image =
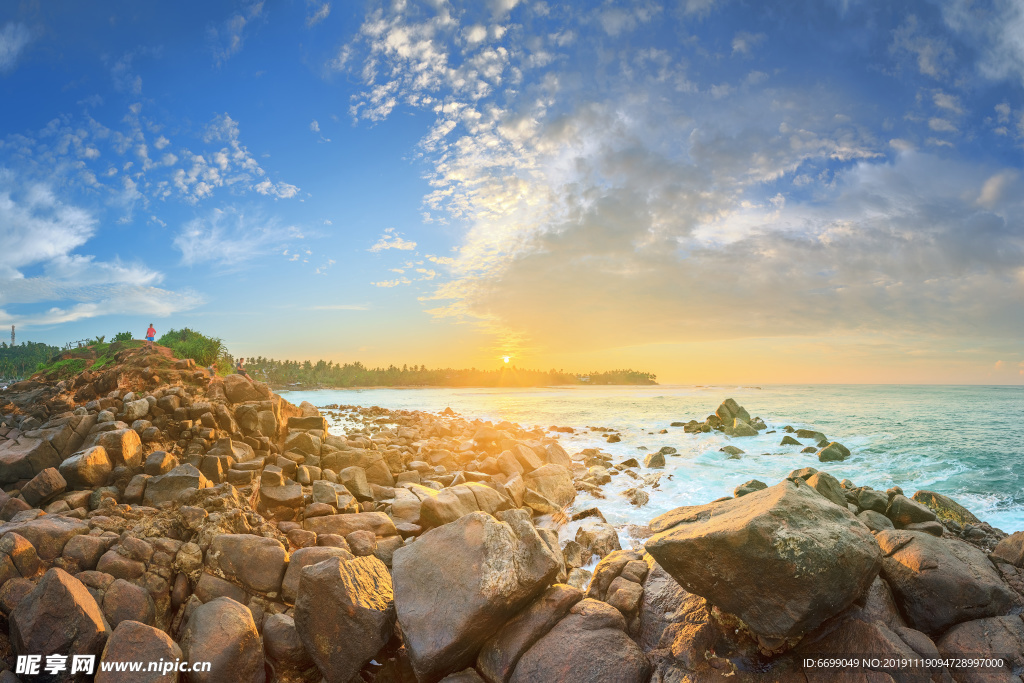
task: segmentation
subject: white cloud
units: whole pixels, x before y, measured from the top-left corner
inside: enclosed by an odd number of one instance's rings
[[[49,186],[42,184],[21,184],[9,170],[0,168],[0,241],[4,246],[4,259],[0,269],[0,305],[57,304],[42,312],[12,314],[0,309],[0,323],[28,327],[55,324],[104,315],[154,313],[159,315],[191,308],[201,303],[202,298],[187,290],[177,292],[157,288],[164,275],[139,263],[124,263],[118,259],[99,261],[95,256],[75,253],[94,237],[99,223],[87,210],[67,204],[57,198]],[[33,267],[38,274],[26,278],[23,271]]]
[[[242,10],[234,14],[218,26],[212,26],[207,30],[208,39],[212,48],[215,64],[219,66],[242,49],[245,37],[246,27],[262,16],[264,2],[250,0]]]
[[[391,280],[372,282],[371,284],[377,287],[386,288],[392,288],[397,286],[411,284],[411,280],[407,278],[403,277],[397,279]]]
[[[746,55],[750,54],[751,50],[764,42],[767,36],[763,33],[753,34],[745,31],[741,31],[734,36],[732,43],[732,50],[733,54],[741,54]]]
[[[326,2],[322,3],[322,4],[314,0],[310,4],[311,6],[317,8],[307,17],[306,22],[307,27],[310,28],[323,21],[329,16],[331,8],[330,3]]]
[[[409,251],[415,249],[417,245],[416,242],[406,240],[399,236],[394,228],[387,228],[377,243],[370,247],[368,251],[376,253],[381,251],[393,249]]]
[[[23,50],[31,41],[33,37],[32,31],[23,23],[8,22],[0,31],[0,72],[5,72],[13,70]]]
[[[958,130],[956,126],[951,122],[945,119],[935,117],[930,119],[928,123],[931,130],[938,132],[956,133]]]
[[[320,127],[318,121],[314,120],[310,123],[309,127],[311,131],[315,133],[319,133],[320,131]]]
[[[921,73],[937,79],[945,76],[955,61],[955,53],[943,37],[928,35],[924,32],[917,17],[911,13],[903,24],[895,31],[891,50],[898,52],[903,51],[912,53],[916,58],[916,66]]]
[[[226,209],[214,209],[206,217],[193,219],[184,225],[174,239],[173,244],[182,254],[181,262],[185,265],[214,263],[226,266],[236,266],[261,256],[277,252],[294,237],[294,233],[280,227],[275,220],[250,215],[232,206]],[[301,257],[297,254],[293,254],[296,260]]]

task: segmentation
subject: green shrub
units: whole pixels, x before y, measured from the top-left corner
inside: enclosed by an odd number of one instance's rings
[[[221,339],[207,336],[188,328],[178,330],[172,329],[156,340],[156,343],[170,348],[177,358],[192,358],[199,366],[208,366],[218,361],[221,357],[226,355],[226,349]]]
[[[114,335],[113,340],[115,342],[125,342],[133,340],[133,334],[129,330],[124,332],[120,332]]]

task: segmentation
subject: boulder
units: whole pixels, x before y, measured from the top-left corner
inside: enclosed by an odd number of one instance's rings
[[[213,538],[206,556],[206,561],[209,566],[220,570],[226,578],[237,582],[251,591],[267,594],[274,598],[279,594],[288,559],[288,554],[283,544],[275,539],[249,534],[219,534]]]
[[[940,633],[951,626],[965,621],[1003,615],[1013,606],[1013,595],[984,553],[973,546],[954,538],[940,539],[921,531],[887,530],[878,533],[876,537],[883,553],[882,573],[910,626],[930,635]]]
[[[392,581],[385,565],[375,557],[369,556],[350,560],[334,557],[302,569],[294,615],[296,632],[327,683],[349,683],[360,669],[380,651],[391,637],[396,622]]]
[[[905,526],[909,524],[933,521],[937,518],[936,513],[929,508],[902,495],[897,494],[891,498],[885,514],[896,526]]]
[[[29,541],[22,536],[14,532],[7,532],[0,539],[0,585],[13,578],[28,577],[34,576],[40,567],[40,561],[35,548]]]
[[[266,616],[262,630],[265,656],[274,668],[279,680],[302,680],[306,671],[313,668],[315,664],[300,639],[291,615],[281,613]]]
[[[497,633],[485,642],[477,658],[476,667],[490,683],[507,683],[511,676],[521,656],[565,616],[573,605],[583,599],[582,591],[564,584],[556,584],[547,588],[538,598],[503,625]]]
[[[165,474],[148,479],[144,493],[143,504],[154,508],[161,503],[176,500],[183,492],[210,487],[210,483],[197,468],[190,464],[184,464],[176,467]]]
[[[847,508],[847,502],[842,488],[838,480],[831,475],[825,472],[818,472],[806,479],[807,484],[828,500],[842,507]]]
[[[734,489],[734,497],[741,497],[753,492],[766,489],[767,485],[763,482],[755,479],[754,480],[750,480]]]
[[[60,464],[58,470],[67,482],[69,489],[89,489],[105,485],[108,477],[113,469],[113,464],[105,449],[101,446],[96,446],[74,454]]]
[[[90,527],[86,522],[69,517],[54,515],[44,515],[35,519],[17,522],[10,522],[0,526],[0,536],[9,532],[15,532],[29,541],[34,547],[38,555],[42,560],[51,561],[61,556],[65,546],[70,539],[77,535],[89,533]]]
[[[568,469],[572,468],[572,461],[570,457],[563,447],[557,443],[547,444],[545,448],[548,463],[562,466]]]
[[[575,499],[575,490],[571,473],[565,466],[554,464],[548,464],[525,474],[524,478],[528,492],[532,490],[538,493],[558,507],[563,508],[571,504]]]
[[[301,578],[301,571],[305,567],[325,561],[333,557],[338,557],[344,560],[354,559],[353,555],[347,548],[326,546],[315,546],[296,550],[292,554],[282,582],[282,599],[289,603],[295,603]]]
[[[578,602],[570,608],[568,615],[560,621],[521,656],[509,683],[531,683],[535,681],[558,681],[562,683],[646,683],[651,675],[651,665],[645,654],[625,633],[625,620],[619,611],[604,603],[589,598]]]
[[[958,671],[958,681],[976,682],[1014,680],[1014,671],[1019,672],[1024,663],[1024,623],[1019,615],[1011,615],[974,620],[959,624],[949,629],[935,644],[943,657],[963,657],[989,659],[1002,659],[1004,664],[1003,668],[970,669]]]
[[[817,454],[820,462],[832,462],[844,460],[851,455],[849,449],[837,442],[832,442],[819,450]]]
[[[224,392],[228,399],[232,403],[239,403],[247,401],[255,401],[261,398],[259,393],[251,381],[242,375],[236,374],[230,374],[223,377]]]
[[[127,621],[137,622],[152,626],[155,618],[155,606],[152,598],[146,589],[122,579],[115,579],[106,589],[103,596],[102,611],[109,625],[115,628],[121,623]]]
[[[260,637],[249,609],[231,598],[221,597],[196,607],[189,618],[180,640],[183,657],[191,666],[197,662],[210,662],[210,670],[206,672],[190,672],[188,679],[191,683],[266,683],[264,661]]]
[[[100,655],[109,634],[109,628],[98,605],[90,592],[83,583],[63,570],[55,567],[48,570],[33,590],[17,604],[9,616],[10,643],[17,655]]]
[[[738,437],[755,436],[759,433],[757,430],[747,422],[737,417],[733,421],[731,425],[726,429],[726,433],[732,436]]]
[[[650,527],[656,534],[645,543],[648,551],[683,588],[740,617],[754,633],[769,639],[788,638],[801,635],[843,610],[865,591],[879,572],[881,557],[878,546],[870,532],[849,511],[830,502],[798,478],[744,496],[706,505],[680,508],[652,520]]]
[[[86,447],[100,446],[104,448],[114,464],[124,464],[130,467],[136,467],[141,465],[143,452],[140,436],[137,432],[129,428],[125,428],[92,434],[85,442]]]
[[[165,662],[171,668],[182,656],[182,650],[167,634],[153,627],[134,621],[126,620],[119,623],[112,631],[103,650],[101,662],[146,662],[148,667],[148,662]],[[170,668],[167,673],[160,671],[147,671],[144,667],[142,671],[133,673],[131,679],[135,683],[165,683],[178,680],[177,674],[172,674]],[[104,671],[97,667],[95,683],[122,683],[125,677],[123,672]]]
[[[991,554],[992,560],[1001,561],[1019,567],[1024,567],[1024,531],[1018,531],[1004,538],[996,545]]]
[[[390,536],[399,535],[392,519],[386,514],[382,512],[364,512],[357,513],[330,515],[308,518],[303,521],[303,528],[318,534],[331,534],[346,536],[354,531],[365,530],[371,531],[378,536]]]
[[[21,488],[22,498],[33,507],[40,507],[54,497],[64,491],[67,487],[67,483],[55,467],[43,469]]]
[[[665,467],[666,463],[665,455],[660,452],[647,454],[644,459],[644,466],[648,468],[660,469]]]
[[[508,522],[500,522],[486,513],[475,512],[423,534],[416,542],[396,550],[393,557],[396,609],[411,663],[420,681],[433,681],[472,664],[481,646],[514,614],[551,583],[561,566],[530,521],[527,513],[514,509],[500,515]]]
[[[926,490],[919,490],[911,498],[916,502],[922,504],[934,511],[939,519],[945,521],[954,521],[961,525],[972,524],[980,524],[981,522],[975,515],[951,498],[942,494]]]

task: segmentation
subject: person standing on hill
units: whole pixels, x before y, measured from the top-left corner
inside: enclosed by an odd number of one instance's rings
[[[152,348],[155,337],[156,332],[154,327],[152,323],[150,323],[146,333],[147,348]]]

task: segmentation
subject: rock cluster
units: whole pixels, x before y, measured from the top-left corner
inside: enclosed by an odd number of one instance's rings
[[[644,505],[676,449],[664,448],[639,462],[588,449],[571,455],[545,431],[462,419],[450,410],[437,414],[366,407],[293,405],[260,384],[239,376],[216,378],[157,349],[122,351],[113,367],[58,382],[23,381],[0,396],[0,670],[20,655],[97,655],[106,660],[210,662],[210,672],[143,677],[138,680],[426,683],[438,681],[514,681],[623,682],[706,680],[739,674],[738,680],[812,680],[799,665],[805,656],[868,652],[923,656],[996,653],[1024,666],[1024,575],[1024,533],[1008,536],[982,523],[953,500],[933,492],[873,491],[808,467],[771,486],[753,479],[726,499],[674,510],[650,521],[645,544],[625,549],[598,508],[572,509],[578,490],[599,497],[614,473],[626,473],[637,482],[626,494],[634,505]],[[681,423],[687,432],[720,431],[739,438],[768,428],[729,398],[703,423]],[[812,439],[822,462],[846,450],[818,433],[787,429],[787,440]],[[585,522],[571,540],[559,540],[558,528],[568,520]],[[345,423],[345,434],[332,433],[326,416]],[[949,680],[950,671],[928,672],[931,680]],[[0,671],[0,682],[18,680],[11,671]],[[67,671],[52,680],[75,680]]]

